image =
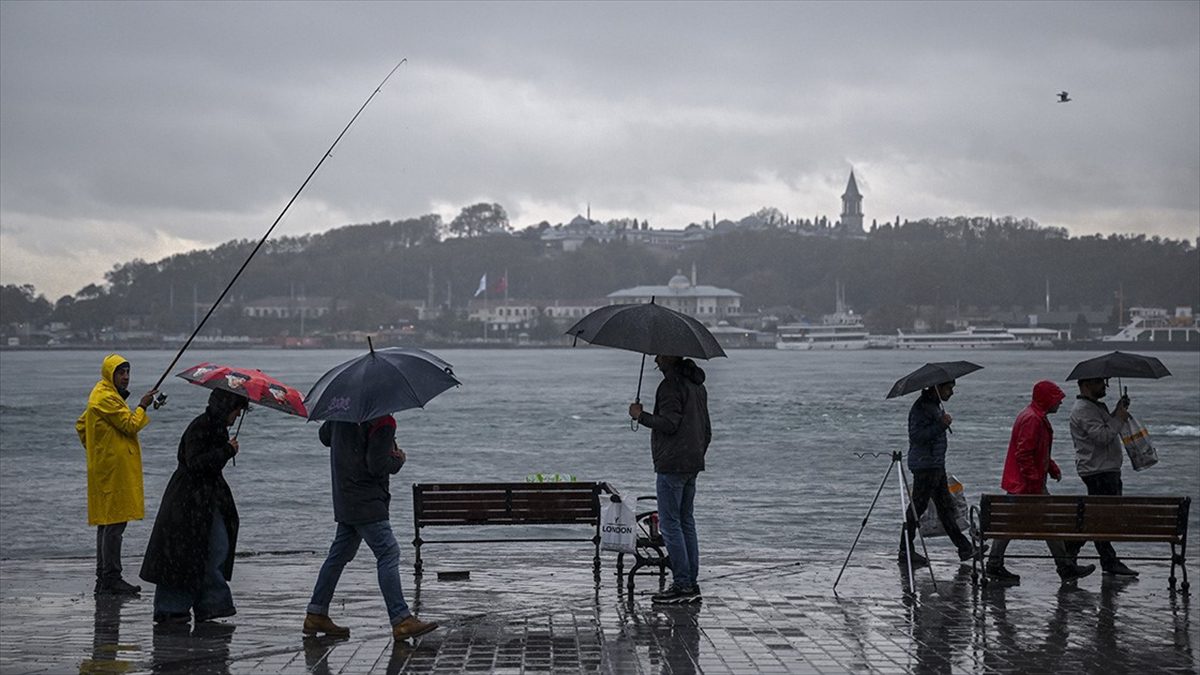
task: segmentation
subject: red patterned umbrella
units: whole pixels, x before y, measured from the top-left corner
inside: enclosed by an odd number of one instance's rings
[[[245,396],[251,402],[290,414],[307,418],[307,411],[303,401],[303,395],[297,390],[256,369],[248,369],[205,362],[189,368],[176,375],[181,378],[198,385],[212,389],[221,389]]]

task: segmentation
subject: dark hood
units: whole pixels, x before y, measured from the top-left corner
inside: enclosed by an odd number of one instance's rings
[[[703,385],[706,379],[706,375],[702,368],[697,365],[692,359],[686,359],[681,360],[679,365],[675,370],[676,375],[692,382],[698,385]]]
[[[207,407],[207,412],[213,417],[218,420],[224,421],[231,411],[240,409],[243,410],[248,408],[248,399],[244,396],[220,389],[216,389],[211,392]]]

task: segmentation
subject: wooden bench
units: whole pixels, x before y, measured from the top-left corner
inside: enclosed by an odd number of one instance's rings
[[[1176,583],[1175,570],[1177,564],[1183,571],[1182,591],[1187,594],[1189,587],[1185,558],[1190,497],[1006,495],[983,494],[978,507],[971,507],[971,530],[979,551],[986,540],[993,539],[1169,543],[1171,548],[1171,557],[1121,557],[1133,560],[1169,560],[1171,564],[1169,584],[1173,591]],[[972,580],[987,585],[987,576],[983,573],[984,555],[981,551],[972,562]],[[1049,555],[1018,555],[1012,557],[1051,558]]]
[[[414,566],[416,575],[422,575],[421,547],[425,544],[468,544],[510,542],[591,542],[594,548],[594,576],[598,583],[600,572],[600,493],[614,493],[605,482],[563,482],[557,483],[413,483],[414,546],[416,550]],[[488,526],[493,525],[588,525],[592,535],[585,538],[508,538],[429,540],[422,537],[422,528],[449,526]]]

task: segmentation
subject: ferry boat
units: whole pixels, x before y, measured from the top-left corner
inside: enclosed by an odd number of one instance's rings
[[[783,350],[851,350],[866,349],[868,345],[868,332],[860,316],[847,308],[844,299],[844,287],[839,283],[837,287],[836,309],[834,313],[824,315],[821,324],[786,324],[778,327],[776,348]]]
[[[1099,342],[1101,347],[1107,349],[1123,349],[1189,351],[1200,351],[1200,317],[1194,316],[1188,307],[1177,308],[1173,317],[1166,309],[1158,308],[1135,307],[1130,309],[1130,323],[1113,335],[1102,337]]]
[[[1005,328],[969,327],[963,330],[946,333],[907,334],[899,331],[894,343],[895,349],[1024,349],[1030,346]]]

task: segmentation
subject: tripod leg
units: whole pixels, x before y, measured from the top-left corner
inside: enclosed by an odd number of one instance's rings
[[[903,466],[901,465],[899,474],[903,491],[908,496],[911,506],[911,492],[909,487],[906,473]],[[914,516],[918,519],[918,526],[916,529],[917,539],[922,543],[922,549],[927,560],[929,556],[926,543],[924,536],[920,533],[919,520],[919,514],[915,514],[915,509],[913,509]],[[927,565],[934,588],[937,593],[937,587],[936,580],[934,576],[931,562]],[[911,562],[910,560],[910,582],[912,581]],[[907,508],[904,512],[905,521],[907,519]],[[907,536],[907,527],[905,531]]]
[[[892,468],[896,463],[896,459],[894,455],[892,460],[869,507],[867,512],[862,521],[860,528],[848,553],[841,569],[833,586],[834,591],[836,594],[836,588],[846,568],[854,550],[867,524],[868,520],[879,497],[890,475]]]

